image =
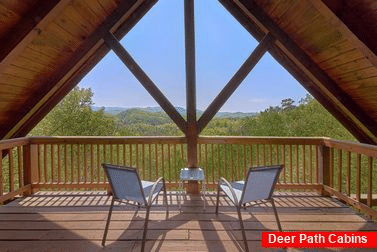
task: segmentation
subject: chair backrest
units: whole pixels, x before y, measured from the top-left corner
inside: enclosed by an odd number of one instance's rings
[[[250,168],[246,177],[245,183],[240,202],[242,204],[257,200],[270,199],[274,190],[276,184],[280,173],[284,165],[275,165],[273,166],[266,166],[262,167]]]
[[[142,204],[146,204],[145,196],[142,188],[141,181],[136,169],[131,167],[113,165],[109,164],[102,164],[108,178],[113,194],[116,199],[122,199],[137,202]]]

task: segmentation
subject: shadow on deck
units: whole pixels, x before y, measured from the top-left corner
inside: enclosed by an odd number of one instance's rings
[[[145,212],[142,208],[137,213],[134,206],[115,206],[107,240],[106,247],[102,248],[100,244],[111,199],[105,192],[72,192],[39,192],[30,197],[20,198],[0,208],[0,251],[140,251]],[[147,236],[146,251],[243,251],[243,241],[235,209],[226,197],[221,197],[220,212],[218,216],[214,215],[215,210],[216,196],[214,192],[206,193],[206,209],[203,208],[203,198],[199,196],[184,196],[183,209],[179,210],[176,192],[168,192],[170,214],[166,216],[165,208],[162,204],[162,197],[158,199],[157,206],[152,208]],[[377,224],[363,217],[344,204],[333,198],[323,197],[316,193],[300,192],[276,192],[275,197],[277,207],[283,230],[288,231],[377,231]],[[249,208],[242,213],[250,249],[257,251],[266,250],[261,247],[261,231],[276,231],[277,227],[272,209],[268,206],[260,206]],[[321,251],[331,251],[325,249]]]

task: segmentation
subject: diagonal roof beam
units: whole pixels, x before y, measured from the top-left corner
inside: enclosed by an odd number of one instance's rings
[[[123,1],[103,23],[96,31],[92,33],[72,55],[71,59],[67,60],[50,78],[46,80],[46,84],[44,89],[37,92],[25,105],[21,115],[14,115],[14,121],[10,123],[10,128],[4,132],[0,132],[0,139],[6,139],[25,136],[52,108],[58,104],[58,103],[102,58],[109,50],[104,44],[102,37],[108,31],[115,28],[116,36],[122,37],[131,30],[138,21],[153,7],[157,0],[152,0],[148,1],[142,0],[137,0],[133,1]]]
[[[56,16],[56,14],[60,13],[71,0],[50,0],[48,1],[40,1],[35,4],[35,6],[23,20],[14,28],[9,36],[5,36],[3,40],[0,41],[1,48],[0,53],[0,72],[4,70],[25,48],[29,43],[35,39]]]
[[[114,35],[109,32],[103,36],[106,43],[116,54],[139,81],[141,84],[156,101],[168,115],[177,125],[185,134],[187,131],[187,124],[184,119],[170,102],[141,68],[121,44],[114,36]]]
[[[358,140],[365,143],[375,144],[377,135],[376,126],[373,120],[353,101],[351,97],[337,86],[334,80],[333,80],[319,67],[310,58],[305,52],[301,50],[285,32],[281,30],[271,18],[267,16],[263,9],[253,2],[253,3],[248,4],[247,9],[253,16],[265,25],[268,30],[272,33],[285,45],[292,55],[293,55],[313,74],[334,97],[336,99],[341,103],[344,108],[351,112],[354,117],[361,122],[374,137],[370,137]]]
[[[263,56],[269,49],[274,43],[276,39],[272,34],[268,33],[254,50],[248,58],[215,99],[208,107],[204,112],[198,121],[198,131],[201,132],[225,103],[251,71],[256,65]]]
[[[340,109],[338,105],[325,95],[323,91],[307,73],[302,68],[302,64],[298,65],[296,61],[292,60],[276,43],[270,48],[269,52],[274,59],[278,62],[298,81],[299,81],[304,88],[338,120],[343,124],[345,128],[349,130],[355,137],[361,141],[361,139],[370,139],[370,137],[363,131],[360,128],[352,119],[343,113],[340,113]],[[267,31],[265,27],[257,24],[255,20],[247,16],[233,0],[219,0],[224,7],[240,22],[249,33],[259,41],[263,38]]]

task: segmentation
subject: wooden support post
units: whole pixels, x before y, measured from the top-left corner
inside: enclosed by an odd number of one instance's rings
[[[197,153],[197,139],[198,135],[196,117],[196,87],[195,44],[194,9],[194,0],[185,0],[184,5],[185,29],[185,52],[186,74],[186,95],[187,117],[187,130],[186,134],[187,142],[187,148],[188,168],[195,168],[198,166]],[[196,181],[189,181],[188,185],[186,188],[187,193],[196,194],[200,193],[199,187],[199,183]]]
[[[31,185],[31,189],[30,191],[25,193],[24,195],[26,196],[32,194],[33,192],[32,184],[38,180],[38,160],[35,158],[38,156],[37,149],[38,145],[32,145],[28,144],[23,146],[23,166],[24,168],[23,172],[24,182],[24,186]]]
[[[330,152],[330,148],[323,145],[319,145],[318,148],[318,178],[318,182],[323,185],[326,186],[330,186],[330,156],[331,158]],[[321,192],[323,196],[329,196],[329,194],[325,192],[324,188]]]

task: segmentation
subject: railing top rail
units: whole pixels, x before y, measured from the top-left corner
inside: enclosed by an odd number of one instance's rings
[[[33,144],[163,144],[183,144],[187,142],[185,137],[158,136],[136,136],[138,137],[130,136],[124,137],[102,136],[58,136],[54,137],[30,137],[30,143]]]
[[[305,137],[265,137],[243,136],[200,136],[198,139],[198,143],[203,144],[217,143],[218,144],[278,144],[297,145],[295,144],[304,145],[319,145],[323,144],[324,138],[320,137],[309,137],[311,138]]]
[[[368,156],[377,158],[377,146],[373,145],[360,143],[356,142],[340,140],[338,140],[327,138],[328,139],[324,139],[324,144],[326,147],[330,147],[352,152],[360,154],[363,154]]]
[[[19,146],[25,145],[29,143],[29,138],[27,137],[22,137],[24,138],[19,138],[3,140],[0,141],[0,150],[9,149],[14,147]]]

